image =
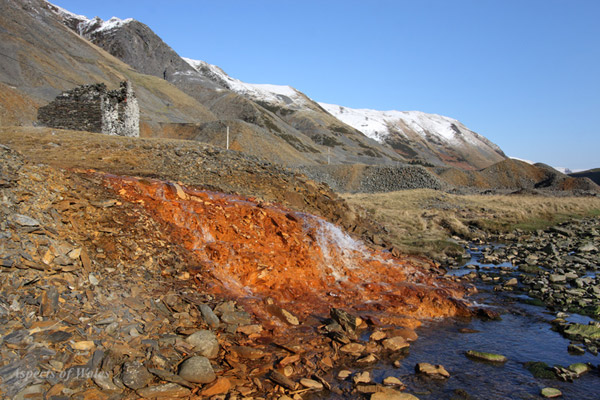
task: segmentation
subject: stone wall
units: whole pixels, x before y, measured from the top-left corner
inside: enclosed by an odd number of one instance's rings
[[[81,86],[61,94],[52,102],[38,110],[38,121],[43,125],[55,128],[87,131],[115,135],[135,137],[139,137],[139,106],[130,82],[121,82],[119,90],[108,91],[105,84],[101,83]]]

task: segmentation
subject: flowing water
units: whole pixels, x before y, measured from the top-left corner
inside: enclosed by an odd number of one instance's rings
[[[542,387],[553,387],[561,390],[565,399],[600,399],[600,376],[597,368],[572,382],[535,378],[524,366],[525,362],[542,361],[550,366],[559,365],[566,367],[573,363],[590,363],[596,368],[600,362],[600,357],[587,352],[583,355],[572,355],[567,350],[570,341],[551,329],[550,321],[556,317],[543,307],[532,306],[518,301],[527,296],[493,292],[492,285],[479,285],[480,293],[470,299],[492,307],[501,314],[501,320],[484,321],[476,318],[448,319],[426,323],[416,331],[420,336],[410,347],[408,354],[402,360],[400,368],[395,368],[388,362],[381,362],[370,369],[375,381],[380,383],[385,377],[392,376],[399,378],[407,387],[406,392],[414,394],[420,399],[460,399],[459,394],[466,392],[473,399],[539,399]],[[449,379],[437,380],[415,375],[414,366],[422,362],[443,365],[451,375]],[[496,364],[474,361],[464,355],[469,349],[501,354],[509,358],[505,364]],[[589,317],[572,314],[568,319],[573,322],[588,323]],[[478,253],[465,265],[477,265],[490,268],[494,266],[478,264]],[[473,270],[464,268],[451,272],[455,275],[463,275]],[[460,333],[466,329],[476,331],[472,333]]]

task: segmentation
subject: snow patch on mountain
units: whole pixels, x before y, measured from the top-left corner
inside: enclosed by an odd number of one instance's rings
[[[85,16],[76,14],[65,9],[61,7],[46,1],[46,2],[54,12],[64,19],[73,19],[83,21],[87,21],[90,19]]]
[[[104,21],[98,17],[96,17],[91,20],[89,20],[81,25],[80,26],[80,31],[90,33],[95,32],[99,32],[108,31],[114,29],[119,28],[125,25],[134,21],[134,18],[128,18],[124,20],[116,17],[113,17],[106,21]]]
[[[454,119],[435,114],[430,114],[419,111],[382,111],[367,109],[356,109],[325,103],[318,103],[328,112],[343,122],[355,128],[376,141],[382,143],[390,136],[393,131],[403,134],[407,139],[406,131],[411,130],[425,139],[434,137],[447,144],[469,143],[473,145],[481,145],[485,139],[467,128],[460,122]]]
[[[94,33],[107,31],[121,27],[135,20],[132,18],[122,19],[115,17],[113,17],[106,21],[104,21],[97,16],[91,19],[85,16],[73,13],[61,7],[46,1],[50,9],[59,16],[62,20],[71,25],[76,26],[79,34],[83,36],[89,35],[93,35]]]
[[[519,158],[517,157],[512,157],[511,155],[510,159],[513,159],[519,161],[524,162],[528,164],[533,165],[535,164],[535,162],[531,160]]]
[[[552,167],[562,173],[567,175],[573,173],[578,171],[574,171],[567,167]]]
[[[290,86],[283,85],[263,84],[256,84],[246,83],[231,77],[219,67],[200,60],[195,60],[183,57],[187,63],[200,73],[218,83],[222,86],[239,94],[257,101],[262,101],[276,104],[278,103],[290,108],[300,108],[308,104],[306,96]]]

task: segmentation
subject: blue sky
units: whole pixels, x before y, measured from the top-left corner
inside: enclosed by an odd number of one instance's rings
[[[385,110],[418,110],[452,117],[498,144],[508,155],[575,169],[600,168],[600,0],[415,0],[411,1],[297,0],[144,1],[130,0],[53,0],[55,4],[76,13],[104,19],[132,17],[148,25],[181,56],[203,60],[221,67],[231,76],[246,82],[291,85],[315,100],[349,107]]]

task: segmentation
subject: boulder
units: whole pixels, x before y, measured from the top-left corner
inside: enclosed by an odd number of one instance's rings
[[[208,358],[201,356],[193,356],[184,361],[179,368],[179,376],[190,382],[197,383],[208,383],[213,382],[216,378],[216,376]]]
[[[186,340],[189,343],[194,346],[194,351],[200,355],[206,357],[210,359],[217,357],[219,350],[219,344],[216,336],[213,331],[207,330],[200,330],[187,337]]]

